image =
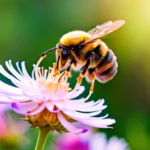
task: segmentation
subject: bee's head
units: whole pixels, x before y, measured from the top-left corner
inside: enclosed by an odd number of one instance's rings
[[[47,51],[42,54],[42,57],[48,53],[54,50],[56,50],[56,56],[57,64],[57,68],[60,70],[64,69],[70,66],[71,59],[69,58],[71,58],[71,54],[70,50],[58,44],[56,48],[53,48]]]
[[[58,48],[56,50],[56,56],[58,68],[61,70],[66,68],[69,67],[71,61],[70,57],[71,59],[71,54],[70,50],[69,50],[66,48],[59,45],[58,44]]]
[[[56,50],[57,67],[57,68],[61,70],[61,69],[65,69],[70,66],[71,60],[72,62],[73,57],[77,56],[76,55],[74,51],[80,49],[81,45],[79,44],[82,43],[87,39],[89,39],[91,35],[90,35],[87,33],[83,31],[81,31],[75,30],[77,31],[74,31],[67,33],[61,37],[61,38],[58,45],[57,44],[56,48],[53,48],[49,50],[42,54],[44,55],[51,51]]]

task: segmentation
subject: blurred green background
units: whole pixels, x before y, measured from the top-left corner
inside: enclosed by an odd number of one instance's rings
[[[11,59],[13,63],[20,61],[26,61],[27,70],[31,73],[32,69],[32,64],[35,64],[43,52],[54,47],[62,35],[72,30],[78,30],[76,29],[87,31],[99,24],[109,20],[115,20],[122,19],[126,20],[126,24],[118,30],[102,38],[102,39],[114,52],[116,54],[119,66],[117,74],[113,80],[105,84],[101,84],[96,81],[94,93],[90,99],[98,100],[100,98],[105,98],[105,104],[109,106],[104,112],[104,114],[109,113],[109,117],[116,119],[116,124],[113,125],[113,129],[106,129],[100,130],[106,133],[109,137],[114,135],[125,138],[132,150],[150,150],[150,84],[150,35],[150,0],[75,0],[62,0],[46,0],[42,1],[38,0],[15,0],[11,1],[7,0],[0,0],[0,64],[4,65],[4,61]],[[38,129],[30,129],[26,134],[30,141],[27,147],[18,149],[34,149],[35,143],[38,133]],[[55,59],[55,52],[51,52],[43,62],[43,66],[51,66]],[[83,83],[86,87],[86,91],[84,92],[84,96],[88,94],[90,86],[84,79]],[[73,86],[79,73],[73,72],[73,81],[69,80]],[[49,149],[50,142],[47,140],[45,150]],[[1,146],[0,149],[5,150]]]

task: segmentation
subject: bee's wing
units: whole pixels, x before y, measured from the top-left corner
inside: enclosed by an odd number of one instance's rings
[[[113,23],[112,21],[108,21],[100,25],[98,25],[94,28],[88,31],[87,33],[91,34],[92,35],[98,30],[100,30],[105,27],[108,26]]]
[[[88,43],[103,36],[112,32],[116,30],[122,26],[125,22],[124,20],[118,20],[114,22],[110,21],[109,21],[103,24],[99,25],[98,25],[94,28],[87,32],[87,33],[91,34],[91,37],[88,39],[83,43],[81,44],[83,45]]]

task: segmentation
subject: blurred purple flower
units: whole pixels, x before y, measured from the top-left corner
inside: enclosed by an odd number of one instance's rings
[[[0,104],[0,140],[3,136],[4,137],[7,135],[8,131],[7,126],[8,128],[6,121],[7,120],[5,115],[5,111],[6,113],[8,111],[10,107],[8,105]]]
[[[17,119],[13,117],[12,119],[12,117],[8,111],[9,111],[11,107],[9,106],[11,105],[0,104],[0,140],[1,146],[2,144],[5,148],[5,144],[7,148],[8,145],[14,146],[19,145],[17,146],[21,146],[27,143],[28,141],[25,136],[22,135],[27,131],[28,127],[27,124],[25,124],[23,120],[16,121]],[[21,141],[25,140],[24,141],[24,142]],[[19,135],[19,139],[18,137]]]
[[[69,87],[69,83],[67,83],[68,77],[67,72],[60,80],[61,74],[57,69],[55,63],[53,68],[49,68],[49,71],[48,71],[42,67],[40,69],[39,65],[44,58],[45,57],[41,57],[37,64],[34,68],[32,73],[32,77],[30,77],[26,70],[24,61],[21,63],[22,69],[21,70],[17,61],[16,66],[18,71],[15,70],[10,61],[6,61],[6,65],[8,69],[13,75],[9,74],[0,64],[0,70],[1,74],[11,80],[15,87],[7,84],[0,80],[1,87],[0,85],[0,102],[8,104],[11,103],[14,111],[20,114],[25,115],[29,123],[34,127],[40,127],[49,126],[53,130],[57,130],[59,133],[63,130],[67,130],[72,133],[76,134],[83,133],[88,130],[84,128],[77,128],[70,123],[78,121],[84,124],[100,128],[108,128],[108,125],[111,125],[115,123],[114,119],[105,118],[109,115],[102,117],[93,117],[101,113],[103,109],[107,107],[104,103],[103,99],[96,102],[92,101],[88,102],[85,102],[89,97],[91,93],[85,98],[69,100],[78,96],[84,91],[84,87],[77,83],[75,87],[71,92]]]
[[[97,133],[92,135],[91,133],[89,134],[88,132],[83,134],[78,135],[74,135],[70,133],[63,134],[63,136],[59,138],[56,138],[55,146],[51,146],[56,150],[129,150],[128,145],[125,141],[124,139],[120,139],[116,137],[115,136],[109,139],[109,141],[107,141],[106,135],[103,133]]]

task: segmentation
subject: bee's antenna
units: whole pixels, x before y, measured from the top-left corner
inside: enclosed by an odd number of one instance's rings
[[[43,56],[47,54],[47,53],[52,51],[58,48],[56,47],[57,48],[53,48],[49,50],[48,50],[41,55]]]

